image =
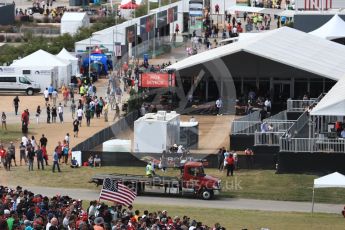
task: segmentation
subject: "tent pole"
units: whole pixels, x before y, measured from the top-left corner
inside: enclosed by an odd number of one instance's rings
[[[315,189],[313,185],[312,201],[312,215],[314,211],[314,201]]]

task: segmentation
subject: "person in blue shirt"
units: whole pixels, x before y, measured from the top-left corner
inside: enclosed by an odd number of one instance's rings
[[[55,167],[57,167],[59,173],[60,172],[61,172],[59,165],[59,157],[57,152],[58,148],[59,147],[56,147],[53,155],[53,166],[52,171],[55,172]]]
[[[51,84],[48,88],[48,92],[50,100],[51,102],[52,98],[52,94],[54,90],[53,86]]]

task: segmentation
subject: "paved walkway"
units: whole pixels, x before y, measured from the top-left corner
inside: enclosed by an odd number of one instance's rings
[[[177,206],[201,208],[233,209],[250,210],[270,211],[279,212],[311,212],[311,202],[276,201],[266,200],[244,199],[238,199],[236,198],[232,199],[228,198],[206,201],[197,199],[187,198],[156,197],[150,196],[138,196],[135,201],[136,204],[155,204],[171,206]],[[55,188],[39,187],[28,187],[25,189],[28,189],[35,193],[49,196],[62,195],[66,195],[84,200],[98,200],[100,188],[98,190],[76,189]],[[340,214],[343,207],[343,205],[335,204],[326,204],[316,203],[314,209],[315,212]]]

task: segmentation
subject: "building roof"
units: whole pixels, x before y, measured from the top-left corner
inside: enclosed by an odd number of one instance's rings
[[[325,39],[331,40],[345,37],[345,21],[338,16],[338,14],[336,14],[327,22],[319,28],[313,31],[312,31],[308,33]]]
[[[73,61],[78,60],[78,58],[77,58],[71,54],[64,48],[56,55],[56,56],[62,59]]]
[[[240,39],[238,42],[226,45],[207,51],[191,56],[176,63],[166,69],[171,69],[180,70],[195,66],[195,65],[204,63],[242,51],[290,66],[299,69],[334,80],[338,80],[345,77],[345,46],[337,43],[333,42],[287,27],[284,27],[260,34],[254,37],[242,40]]]
[[[81,21],[85,18],[83,17],[87,17],[87,13],[85,12],[65,12],[62,17],[61,20],[62,21]]]

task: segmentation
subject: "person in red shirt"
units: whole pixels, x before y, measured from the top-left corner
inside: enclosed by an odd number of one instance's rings
[[[230,172],[231,176],[233,176],[234,164],[234,159],[232,154],[231,153],[227,159],[227,175],[228,177]]]
[[[0,145],[0,158],[1,164],[2,162],[4,166],[6,169],[6,164],[5,166],[6,158],[5,160],[6,155],[6,151],[3,146],[4,145]]]

